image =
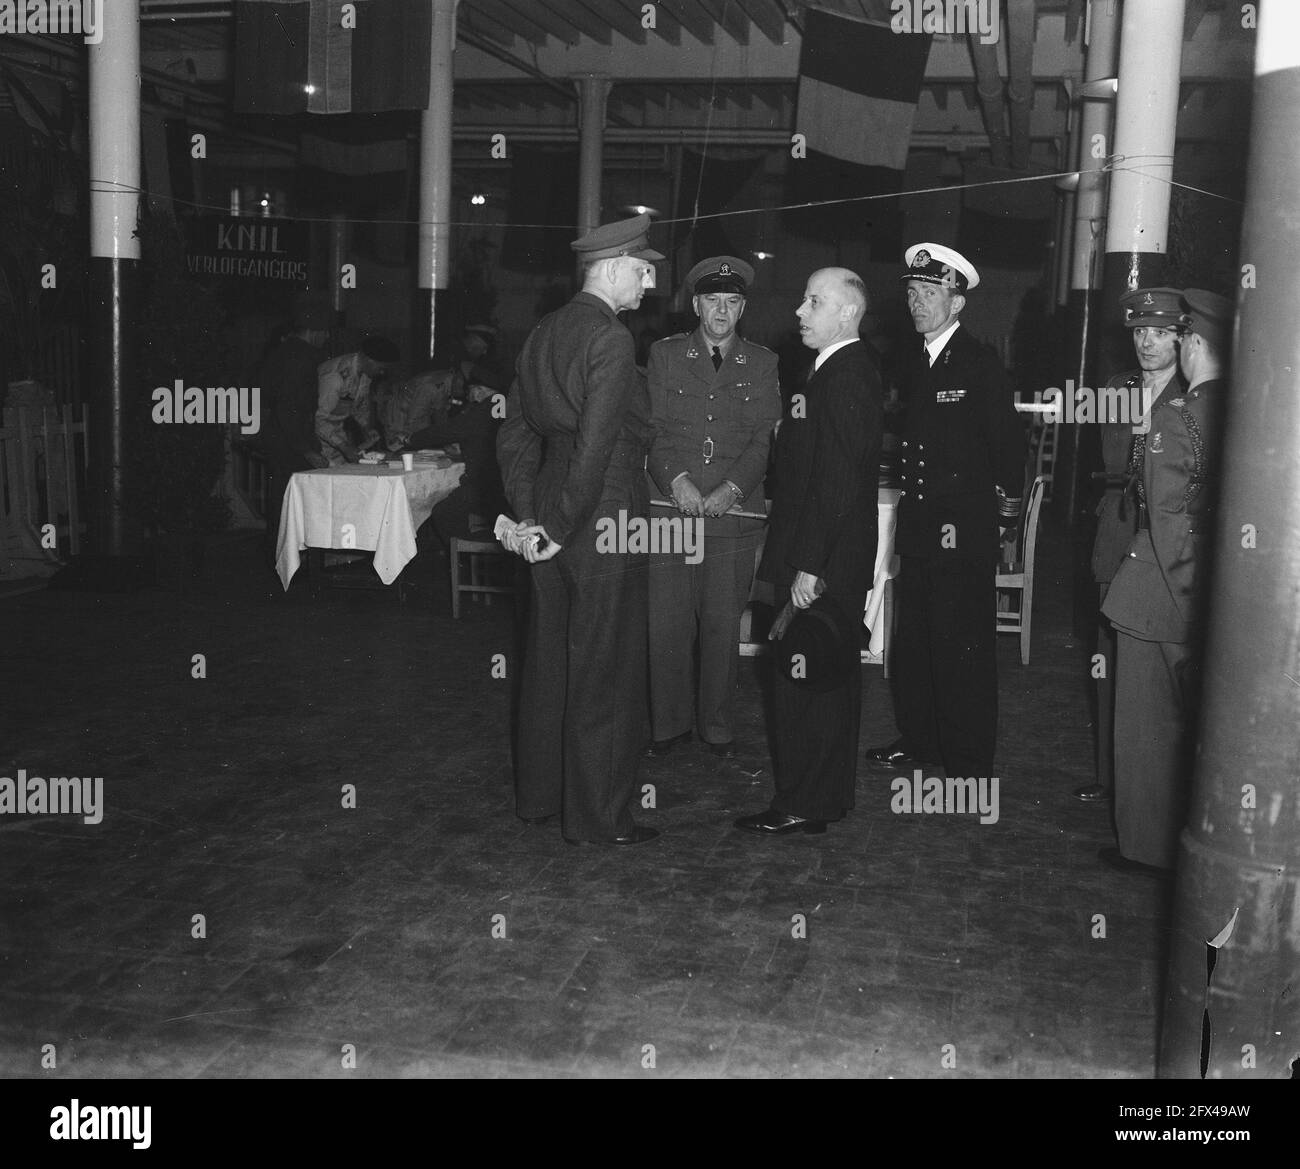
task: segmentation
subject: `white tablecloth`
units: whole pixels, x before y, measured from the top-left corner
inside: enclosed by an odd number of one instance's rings
[[[863,622],[871,631],[869,647],[871,653],[879,658],[884,648],[884,592],[886,582],[897,575],[899,568],[898,558],[894,551],[898,502],[900,493],[898,489],[881,487],[878,496],[878,541],[872,588],[867,596]]]
[[[300,563],[300,553],[308,548],[374,550],[373,565],[384,584],[391,584],[416,553],[416,529],[429,517],[435,505],[454,491],[464,471],[464,463],[442,459],[418,462],[411,472],[381,464],[377,466],[350,465],[293,474],[284,497],[277,549],[277,570],[286,591]]]

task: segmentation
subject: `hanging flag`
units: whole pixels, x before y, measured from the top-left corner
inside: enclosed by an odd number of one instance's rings
[[[791,200],[810,201],[899,193],[909,150],[915,111],[924,77],[932,38],[929,34],[892,31],[890,27],[810,7],[806,12],[800,59],[796,132],[804,136],[806,158],[792,156],[789,166]],[[834,205],[793,214],[789,223],[796,231],[837,241],[847,234],[870,237],[873,255],[899,252],[902,215],[896,198]]]
[[[423,0],[236,0],[234,87],[236,111],[267,114],[319,113],[329,114],[427,108],[430,72],[431,4]]]
[[[1055,188],[1053,179],[1035,176],[1033,171],[1007,169],[976,163],[966,163],[964,170],[965,185],[957,247],[973,264],[1009,268],[1036,268],[1046,263],[1051,224],[1055,208]]]

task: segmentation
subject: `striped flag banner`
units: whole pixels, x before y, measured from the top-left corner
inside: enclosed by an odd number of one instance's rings
[[[236,111],[266,114],[377,112],[391,110],[428,108],[432,6],[424,0],[236,0],[234,89]]]
[[[791,194],[807,200],[899,193],[909,151],[913,124],[932,39],[931,34],[894,32],[889,25],[866,21],[815,8],[806,9],[800,60],[796,130],[806,136],[807,158],[790,160]],[[872,253],[898,250],[902,216],[896,200],[880,200],[867,204],[850,205],[803,217],[807,232],[834,238],[853,233],[870,238]]]

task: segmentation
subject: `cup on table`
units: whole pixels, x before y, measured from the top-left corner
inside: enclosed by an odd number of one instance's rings
[[[414,470],[414,461],[415,457],[413,452],[406,452],[401,455],[403,470],[408,472]]]

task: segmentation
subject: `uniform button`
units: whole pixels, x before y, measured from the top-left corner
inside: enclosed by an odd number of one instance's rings
[[[924,468],[926,464],[925,464],[924,460],[921,460],[918,464],[919,468]]]
[[[715,394],[711,394],[707,396],[709,400],[714,400]]]
[[[918,493],[916,497],[919,501],[924,499],[924,497],[923,493]]]
[[[905,439],[902,443],[902,447],[905,449],[908,448],[909,444]]]
[[[916,481],[918,486],[924,485],[924,479],[919,477]]]
[[[714,416],[710,414],[711,415],[706,415],[706,420],[709,421],[713,421],[714,417]]]

